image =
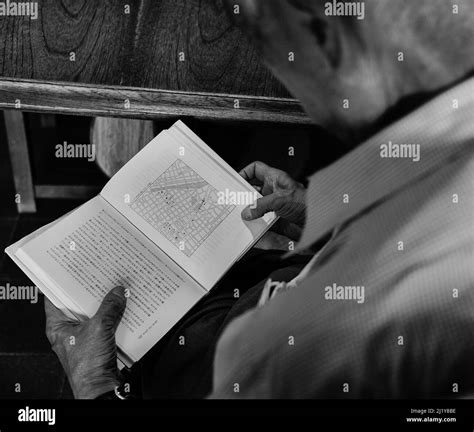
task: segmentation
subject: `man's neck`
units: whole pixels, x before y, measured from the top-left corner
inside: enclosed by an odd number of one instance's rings
[[[388,126],[406,116],[420,107],[432,99],[464,81],[474,76],[474,70],[461,78],[443,87],[431,92],[421,92],[402,98],[397,104],[390,108],[374,123],[369,127],[359,132],[358,139],[358,145]]]

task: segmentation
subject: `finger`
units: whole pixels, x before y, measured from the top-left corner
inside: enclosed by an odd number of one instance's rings
[[[120,321],[125,310],[126,304],[125,289],[119,286],[112,289],[104,298],[97,312],[93,318],[94,320],[98,320],[105,326],[115,331]]]
[[[257,161],[248,165],[239,172],[242,177],[249,182],[256,179],[261,182],[265,181],[265,177],[271,168],[263,162]]]
[[[275,250],[288,251],[288,247],[290,239],[284,236],[274,232],[269,231],[253,246],[257,249],[270,250]]]
[[[70,323],[72,320],[62,312],[59,308],[55,307],[49,299],[45,297],[44,300],[44,306],[47,324],[52,324],[56,325],[64,323]]]
[[[297,225],[286,220],[281,218],[272,226],[271,230],[291,240],[296,241],[300,239],[302,232],[302,228]]]
[[[263,186],[260,181],[259,181],[255,179],[248,181],[248,182],[252,187],[255,190],[260,193],[262,192]]]
[[[272,194],[260,198],[256,200],[254,204],[245,208],[241,213],[242,219],[248,221],[257,219],[263,216],[268,212],[275,211],[277,195],[276,194]]]
[[[60,332],[62,328],[75,322],[67,317],[60,309],[56,308],[50,300],[45,297],[44,300],[44,306],[46,319],[45,330],[46,335],[51,345],[54,345]]]

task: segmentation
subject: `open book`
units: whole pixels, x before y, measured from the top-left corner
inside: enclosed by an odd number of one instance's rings
[[[171,128],[160,133],[113,177],[97,196],[67,215],[29,235],[6,249],[7,254],[16,262],[52,303],[70,317],[80,320],[94,315],[106,293],[115,286],[124,286],[128,295],[127,307],[116,334],[120,362],[129,367],[138,360],[179,321],[254,244],[268,229],[276,219],[272,212],[253,222],[242,221],[240,214],[243,208],[261,196],[221,158],[179,120]]]

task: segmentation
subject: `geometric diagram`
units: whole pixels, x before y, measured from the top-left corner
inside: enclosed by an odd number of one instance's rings
[[[234,210],[235,206],[218,203],[218,194],[216,189],[208,183],[180,159],[177,159],[170,167],[138,194],[130,205],[134,211],[163,235],[186,255],[190,257],[227,216]]]

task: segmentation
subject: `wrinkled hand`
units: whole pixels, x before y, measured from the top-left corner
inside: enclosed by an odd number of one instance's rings
[[[90,399],[112,390],[119,385],[115,333],[126,306],[125,290],[121,287],[116,287],[105,296],[96,314],[91,319],[81,322],[75,321],[69,318],[45,298],[46,327],[46,334],[53,350],[57,355],[66,373],[75,397],[79,399]]]
[[[251,184],[263,195],[251,206],[246,207],[242,212],[242,218],[245,220],[253,220],[261,217],[265,214],[273,211],[281,218],[274,227],[275,231],[293,240],[298,240],[300,236],[305,220],[305,213],[306,207],[305,202],[306,190],[302,184],[292,179],[288,174],[281,170],[270,167],[262,162],[253,162],[238,173]]]

